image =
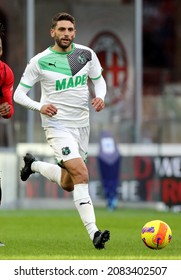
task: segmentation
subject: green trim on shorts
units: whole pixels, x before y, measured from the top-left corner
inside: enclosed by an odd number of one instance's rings
[[[59,160],[61,161],[57,161],[57,165],[62,168],[65,169],[66,169],[63,165],[63,160]],[[88,151],[87,153],[86,151],[85,156],[84,162],[87,163],[88,159]]]
[[[66,168],[63,166],[63,160],[59,161],[60,162],[57,161],[58,166],[64,169]]]

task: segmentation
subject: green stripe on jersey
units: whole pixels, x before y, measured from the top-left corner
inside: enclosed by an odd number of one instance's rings
[[[32,86],[27,85],[21,82],[20,81],[20,85],[21,85],[27,88],[32,88]]]
[[[101,73],[98,77],[94,78],[91,78],[91,80],[97,80],[101,77],[102,73],[101,71]],[[103,69],[102,70],[103,72]]]
[[[61,73],[59,74],[64,74],[68,76],[72,76],[72,73],[67,59],[67,55],[66,54],[56,53],[53,52],[45,56],[40,58],[38,62],[40,67],[40,69],[47,71]]]

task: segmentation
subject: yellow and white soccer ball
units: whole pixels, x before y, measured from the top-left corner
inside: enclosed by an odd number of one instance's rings
[[[147,247],[151,249],[161,249],[168,245],[170,242],[172,238],[172,233],[171,229],[168,224],[160,220],[154,220],[147,222],[143,227],[141,232],[141,236],[142,240]]]

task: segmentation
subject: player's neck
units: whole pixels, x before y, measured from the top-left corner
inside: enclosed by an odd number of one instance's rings
[[[65,48],[62,48],[55,44],[52,48],[54,51],[59,52],[66,53],[71,51],[72,49],[72,45],[71,45],[67,48],[63,49]]]

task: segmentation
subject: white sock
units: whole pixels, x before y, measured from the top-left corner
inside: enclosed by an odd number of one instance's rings
[[[58,165],[44,162],[40,161],[34,161],[31,165],[31,169],[34,173],[35,172],[39,173],[45,177],[49,180],[56,183],[60,186],[61,182],[60,183],[61,177],[61,169]]]
[[[95,223],[96,222],[93,204],[88,191],[88,184],[76,184],[78,185],[74,185],[74,190],[73,195],[74,203],[78,211],[82,221],[87,230],[89,234],[91,239],[93,240],[94,234],[98,229]]]

